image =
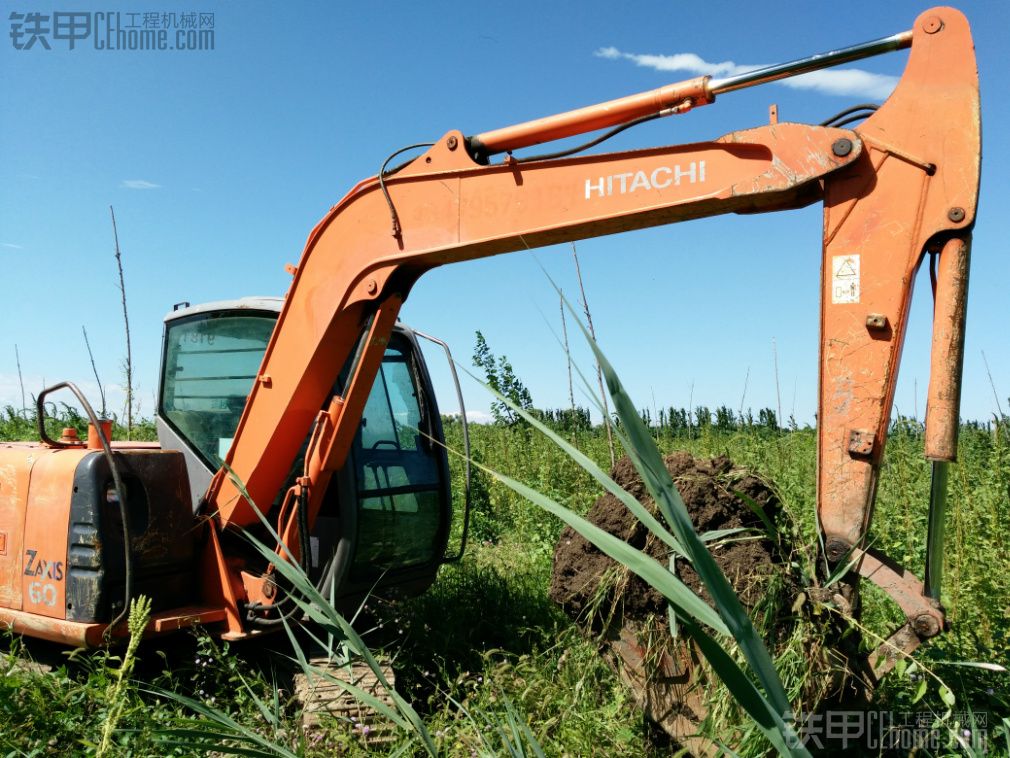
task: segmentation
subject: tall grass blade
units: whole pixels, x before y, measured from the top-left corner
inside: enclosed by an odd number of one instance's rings
[[[809,755],[784,720],[791,708],[769,654],[734,592],[694,529],[683,503],[649,434],[620,383],[611,365],[600,352],[601,365],[622,423],[629,431],[626,450],[681,544],[685,546],[688,561],[702,560],[711,583],[705,583],[721,612],[716,613],[661,564],[524,484],[479,464],[481,469],[527,499],[557,516],[608,555],[648,582],[669,600],[677,614],[684,616],[685,603],[696,609],[700,602],[705,617],[693,616],[718,631],[728,630],[740,645],[752,668],[764,667],[757,674],[769,697],[765,699],[734,660],[725,653],[720,642],[706,637],[711,644],[698,646],[713,653],[713,657],[706,656],[716,673],[773,745],[784,755]],[[498,399],[516,409],[507,398],[488,388]],[[721,620],[717,626],[704,621],[706,616]],[[761,699],[760,705],[753,702],[754,692]],[[694,628],[699,635],[706,636],[695,624]],[[695,567],[704,582],[705,575]],[[630,421],[626,419],[630,407]]]
[[[238,722],[226,713],[203,702],[157,686],[149,685],[146,689],[149,693],[177,702],[225,731],[218,731],[203,728],[183,729],[164,729],[158,731],[161,737],[211,738],[215,741],[213,745],[214,750],[225,754],[246,755],[280,756],[284,758],[297,758],[297,755],[285,747]],[[248,752],[250,748],[231,748],[223,743],[227,740],[234,740],[257,746],[261,752]],[[171,739],[164,739],[166,743],[174,746],[175,742]]]
[[[745,504],[748,508],[762,523],[767,535],[768,539],[775,543],[779,543],[779,533],[775,526],[768,517],[764,510],[755,500],[745,493],[735,490],[731,490],[731,493]]]
[[[809,756],[808,752],[793,737],[794,733],[783,719],[791,708],[779,709],[758,690],[741,667],[725,651],[722,642],[707,634],[693,618],[724,634],[727,628],[717,613],[689,589],[674,575],[654,559],[599,528],[533,489],[509,477],[477,464],[484,471],[530,501],[560,518],[606,554],[639,576],[666,597],[716,673],[736,700],[781,754],[792,756]]]
[[[599,362],[616,410],[640,464],[638,470],[647,488],[667,520],[674,534],[686,549],[694,567],[763,688],[773,708],[782,715],[790,710],[790,704],[771,657],[731,586],[712,556],[696,534],[685,505],[670,476],[652,438],[609,361],[579,320],[579,326]]]
[[[551,440],[605,489],[623,504],[648,528],[672,550],[681,555],[686,555],[685,550],[671,533],[635,498],[621,487],[591,459],[541,421],[486,384],[464,367],[460,368],[481,384],[501,402],[505,403],[524,420]]]
[[[488,474],[528,500],[561,519],[612,559],[616,560],[656,589],[676,608],[678,614],[689,615],[722,634],[729,634],[728,628],[717,613],[665,567],[653,558],[600,528],[539,492],[524,484],[480,464],[476,464]]]
[[[791,713],[791,709],[780,711],[765,697],[719,642],[706,634],[691,619],[682,619],[682,624],[686,627],[688,635],[692,638],[739,705],[750,715],[756,725],[781,755],[792,756],[810,756],[800,741],[793,727],[785,721],[786,716]]]
[[[336,636],[344,640],[348,647],[366,663],[394,703],[398,714],[393,717],[388,706],[359,688],[335,677],[330,677],[357,697],[363,697],[368,704],[394,720],[400,726],[405,721],[430,755],[437,755],[437,748],[423,721],[414,709],[395,689],[387,680],[381,666],[352,625],[330,604],[300,567],[285,560],[274,551],[250,535],[246,535],[253,547],[265,558],[271,562],[276,570],[288,580],[297,593],[289,596],[307,616],[323,626]],[[250,504],[271,537],[281,544],[280,536],[270,524],[252,500],[243,482],[228,465],[223,463],[231,480],[241,494]]]

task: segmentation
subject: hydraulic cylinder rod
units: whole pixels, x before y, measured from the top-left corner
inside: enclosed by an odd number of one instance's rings
[[[948,461],[934,461],[932,465],[932,474],[927,532],[927,551],[924,578],[924,593],[927,597],[939,600],[941,585],[943,564],[945,517],[946,513]]]
[[[931,369],[928,393],[925,432],[925,457],[930,460],[952,462],[956,460],[959,421],[970,255],[970,236],[963,239],[953,238],[946,242],[940,253],[937,268],[931,356]]]
[[[891,36],[781,64],[777,64],[742,73],[731,77],[709,80],[707,90],[713,96],[794,76],[902,49],[908,48],[912,41],[912,31],[906,31]]]
[[[942,575],[948,470],[949,462],[956,461],[968,284],[969,278],[970,237],[948,239],[940,253],[937,269],[930,379],[927,406],[925,440],[925,456],[933,462],[928,521],[926,566],[924,580],[924,591],[927,596],[939,600]]]
[[[860,44],[719,79],[704,76],[672,84],[659,88],[570,111],[482,133],[468,138],[470,153],[483,157],[626,123],[637,118],[654,114],[682,112],[677,106],[695,107],[713,102],[716,95],[738,90],[885,53],[910,47],[912,42],[912,31],[907,31]]]

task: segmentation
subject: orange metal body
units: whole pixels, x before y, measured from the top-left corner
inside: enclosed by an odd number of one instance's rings
[[[715,100],[706,87],[710,77],[700,77],[695,79],[669,85],[645,92],[529,122],[482,133],[472,138],[472,142],[491,153],[522,148],[624,123],[640,117],[683,105],[689,107],[704,105]]]
[[[878,468],[884,449],[915,275],[929,242],[947,234],[966,240],[975,216],[979,182],[980,136],[977,72],[968,24],[962,15],[945,7],[926,12],[917,20],[909,63],[897,89],[877,113],[856,130],[865,149],[859,163],[830,177],[825,186],[818,464],[818,511],[829,558],[837,559],[862,539],[869,525]],[[836,289],[846,286],[838,268],[854,255],[858,256],[858,289],[855,299]],[[870,316],[883,317],[882,327],[870,322]]]
[[[902,44],[911,39],[911,58],[895,92],[875,114],[854,130],[779,123],[729,134],[714,142],[524,163],[509,158],[497,165],[479,165],[468,154],[464,135],[453,131],[385,183],[403,229],[390,236],[390,212],[376,177],[361,182],[336,204],[310,235],[228,456],[227,462],[261,508],[274,502],[300,447],[315,424],[302,485],[311,493],[310,524],[329,473],[342,466],[399,306],[421,274],[440,265],[556,243],[731,212],[762,212],[824,202],[818,465],[818,513],[830,560],[863,541],[869,525],[916,271],[929,244],[946,246],[940,260],[938,321],[963,330],[964,288],[950,278],[967,275],[967,251],[977,200],[980,154],[978,83],[970,31],[962,14],[947,7],[924,12]],[[684,101],[707,102],[706,78],[477,136],[482,146],[511,148],[595,129]],[[960,367],[957,340],[947,335],[935,347],[930,402],[934,456],[949,458],[956,428]],[[206,495],[219,528],[254,524],[258,516],[222,468]],[[330,396],[333,380],[354,350],[363,329],[369,331],[344,397]],[[214,541],[222,587],[215,595],[229,604],[241,599],[241,585]]]
[[[18,611],[0,607],[0,627],[9,628],[12,632],[67,645],[79,647],[99,647],[107,641],[107,637],[120,640],[128,634],[128,628],[122,624],[109,631],[107,624],[82,623],[51,618],[31,612]],[[225,620],[226,612],[222,607],[193,606],[152,614],[144,637],[166,634],[197,625],[211,625]]]
[[[26,453],[18,454],[10,451],[24,450],[28,445],[0,445],[0,606],[20,610],[22,606],[23,537],[25,524],[25,506],[34,457]]]
[[[110,634],[114,639],[127,634],[124,625],[110,631],[107,624],[85,623],[70,620],[67,588],[70,571],[71,500],[76,488],[75,477],[84,458],[96,455],[96,451],[81,444],[66,448],[52,448],[36,443],[0,443],[0,628],[7,628],[15,633],[63,644],[90,647],[101,645]],[[227,602],[211,603],[158,611],[152,614],[147,629],[149,635],[164,634],[196,624],[215,624],[226,620]],[[112,446],[117,451],[144,451],[144,455],[160,455],[157,443],[119,443]],[[214,539],[217,534],[208,529]]]
[[[980,154],[978,84],[970,33],[964,16],[950,8],[935,8],[919,17],[910,35],[896,35],[902,47],[911,39],[911,57],[897,89],[877,112],[854,130],[782,123],[734,132],[712,142],[548,160],[482,165],[466,149],[475,143],[492,152],[582,133],[665,109],[712,102],[708,77],[465,139],[453,130],[384,183],[400,219],[400,231],[390,236],[390,209],[376,176],[361,182],[333,207],[308,238],[266,353],[223,466],[206,493],[209,534],[202,557],[203,607],[160,615],[156,632],[199,619],[221,621],[229,638],[246,636],[241,605],[250,600],[267,605],[274,589],[222,549],[221,530],[258,524],[260,509],[284,502],[279,554],[297,556],[296,499],[306,498],[312,525],[331,474],[343,465],[401,304],[419,277],[436,266],[547,245],[719,214],[764,212],[824,203],[818,451],[818,515],[831,561],[863,543],[870,521],[915,275],[927,248],[941,249],[929,408],[928,455],[949,461],[955,453],[969,242],[977,201]],[[86,450],[0,445],[0,607],[0,621],[50,639],[92,641],[100,630],[64,621],[60,588],[42,589],[24,571],[25,549],[35,549],[48,562],[66,554],[68,506],[74,468]],[[926,620],[942,626],[942,612],[905,596],[921,594],[921,586],[872,558],[864,571]],[[302,445],[311,434],[303,474],[286,494],[282,490]],[[354,354],[344,395],[332,396],[335,379]]]
[[[96,452],[83,445],[60,449],[34,443],[0,443],[0,626],[19,633],[64,644],[93,647],[104,643],[108,625],[103,623],[85,623],[68,620],[66,591],[69,562],[68,530],[75,475],[83,458]],[[228,603],[217,602],[207,606],[178,608],[153,614],[148,627],[148,634],[162,634],[198,623],[209,624],[225,620]],[[149,443],[114,443],[114,449],[155,450],[158,445]],[[127,630],[122,625],[111,631],[112,636],[123,636]]]
[[[820,196],[819,181],[832,171],[854,162],[860,153],[859,140],[848,130],[782,123],[730,134],[714,142],[525,164],[476,165],[463,150],[448,147],[462,142],[462,134],[452,133],[386,183],[403,225],[402,238],[389,235],[389,211],[375,179],[363,182],[348,194],[312,232],[260,370],[272,381],[255,383],[227,459],[257,504],[272,503],[322,406],[331,405],[307,465],[310,473],[339,468],[358,423],[366,392],[352,392],[338,401],[329,398],[333,380],[347,359],[372,313],[381,312],[385,327],[366,342],[355,381],[365,388],[371,384],[400,302],[421,273],[443,264],[576,239],[735,211],[749,212],[808,204]],[[224,526],[256,524],[257,517],[222,471],[217,475],[209,494]],[[849,156],[833,156],[831,145],[840,138],[852,138],[855,144]]]
[[[8,443],[0,445],[0,529],[6,549],[0,552],[0,607],[59,621],[66,618],[64,570],[67,557],[67,528],[74,475],[82,457],[92,452],[81,447],[59,450],[36,445]]]

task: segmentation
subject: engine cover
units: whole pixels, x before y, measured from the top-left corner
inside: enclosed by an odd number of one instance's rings
[[[0,607],[58,620],[88,623],[107,623],[122,610],[125,595],[126,565],[121,514],[107,458],[101,451],[82,448],[55,449],[32,443],[7,443],[0,445]],[[133,594],[150,596],[154,611],[186,605],[197,594],[193,580],[195,539],[185,465],[181,453],[150,448],[117,448],[114,454],[126,492]]]

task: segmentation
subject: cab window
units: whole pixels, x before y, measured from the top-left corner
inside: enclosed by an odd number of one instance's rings
[[[441,525],[442,490],[439,448],[425,438],[429,431],[413,356],[406,338],[396,337],[390,343],[368,399],[352,452],[357,481],[358,521],[357,549],[351,571],[353,581],[375,578],[384,570],[426,564],[436,559],[437,539]]]
[[[211,469],[219,468],[229,448],[276,321],[276,315],[241,315],[208,313],[172,322],[167,328],[160,405],[160,413],[190,444]]]

